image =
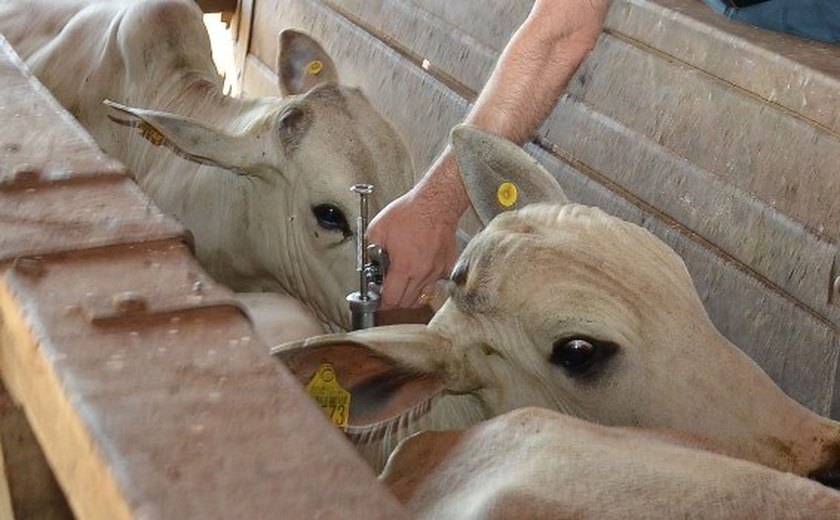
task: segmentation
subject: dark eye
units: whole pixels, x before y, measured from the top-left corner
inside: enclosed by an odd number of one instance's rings
[[[570,339],[563,339],[554,343],[550,358],[550,362],[565,369],[572,374],[582,374],[599,360],[604,358],[615,352],[618,347],[610,343],[601,342],[588,338],[572,338]]]
[[[351,234],[346,218],[342,210],[336,206],[331,204],[322,204],[313,207],[312,212],[321,228],[331,231],[340,231],[347,235]]]
[[[460,260],[456,265],[451,273],[450,278],[456,285],[463,285],[466,281],[469,269],[469,262],[465,260]]]

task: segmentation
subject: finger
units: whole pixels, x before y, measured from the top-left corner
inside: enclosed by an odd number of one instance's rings
[[[440,292],[439,283],[445,278],[440,274],[436,274],[433,272],[423,279],[423,280],[419,285],[419,290],[417,298],[417,306],[429,306],[436,310],[434,303],[439,301],[440,297]]]
[[[409,279],[405,276],[399,270],[392,267],[386,275],[383,281],[383,286],[381,296],[381,308],[386,309],[399,307],[406,289]]]
[[[432,306],[433,302],[438,301],[440,292],[439,283],[447,278],[446,271],[442,269],[434,269],[424,277],[416,284],[417,290],[416,303],[413,304],[414,307],[427,305]],[[406,290],[404,297],[406,299],[410,298],[411,287],[409,286]]]
[[[424,304],[418,300],[424,286],[426,285],[421,282],[425,279],[417,280],[409,278],[399,303],[399,306],[403,308],[414,308],[422,306]]]

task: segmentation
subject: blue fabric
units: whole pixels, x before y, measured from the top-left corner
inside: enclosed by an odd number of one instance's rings
[[[772,0],[752,6],[743,8],[736,8],[728,7],[723,0],[703,0],[712,8],[733,19],[752,25],[829,43],[840,43],[840,0]]]

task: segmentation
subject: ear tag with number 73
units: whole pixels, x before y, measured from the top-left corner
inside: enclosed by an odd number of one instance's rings
[[[333,366],[329,363],[322,363],[306,387],[307,393],[313,397],[332,422],[345,431],[348,425],[351,394],[340,386]]]

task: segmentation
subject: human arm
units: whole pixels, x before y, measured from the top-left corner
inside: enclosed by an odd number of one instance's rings
[[[537,0],[527,18],[513,36],[503,51],[491,75],[464,121],[522,144],[531,137],[550,112],[579,65],[594,45],[600,32],[610,0]],[[469,206],[469,200],[465,191],[451,150],[447,147],[414,188],[393,202],[374,218],[368,232],[371,241],[380,245],[388,252],[391,262],[382,293],[383,308],[417,306],[420,293],[430,289],[438,279],[446,277],[457,256],[455,233],[459,219]]]

